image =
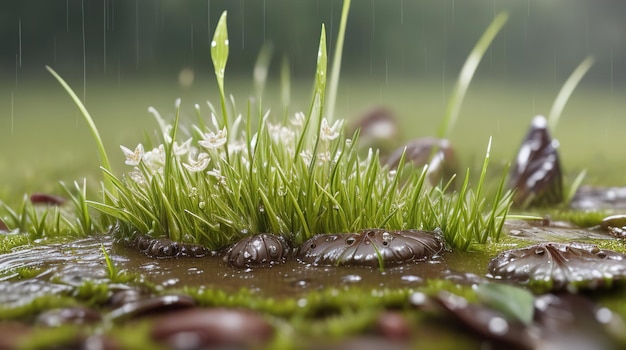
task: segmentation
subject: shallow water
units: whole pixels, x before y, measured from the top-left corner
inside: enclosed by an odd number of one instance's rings
[[[140,275],[148,282],[164,288],[200,287],[234,293],[242,289],[249,289],[252,294],[278,299],[292,297],[296,298],[312,291],[331,288],[357,287],[367,289],[418,287],[430,279],[444,278],[461,283],[477,283],[486,275],[489,261],[498,252],[445,252],[433,260],[413,262],[383,269],[366,267],[312,266],[293,260],[271,266],[242,269],[232,267],[219,256],[210,256],[199,258],[178,258],[162,259],[149,257],[123,243],[113,243],[114,239],[109,236],[95,236],[66,243],[44,244],[26,248],[18,248],[12,253],[0,255],[0,303],[25,302],[39,295],[54,293],[68,293],[87,280],[106,283],[110,282],[102,247],[106,249],[118,272]],[[539,241],[587,241],[611,237],[599,231],[561,226],[557,223],[547,226],[521,221],[509,221],[504,230],[520,240],[502,248],[519,247],[527,240],[529,244]],[[24,268],[36,270],[34,278],[21,278],[19,271]]]

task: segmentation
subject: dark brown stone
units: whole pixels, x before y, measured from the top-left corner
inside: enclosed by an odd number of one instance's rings
[[[314,265],[327,265],[336,266],[340,265],[351,266],[369,266],[374,267],[392,265],[398,265],[410,261],[417,261],[429,259],[444,250],[443,240],[438,233],[415,230],[391,231],[380,229],[368,229],[358,233],[338,234],[320,234],[313,237],[304,243],[298,255],[300,261]]]
[[[65,308],[49,310],[38,315],[37,320],[37,324],[49,327],[56,327],[68,324],[75,324],[79,325],[84,324],[90,324],[100,322],[101,318],[101,314],[94,310],[83,307],[73,307],[69,308]]]
[[[516,189],[513,199],[513,204],[520,207],[551,205],[563,203],[563,192],[562,175],[558,152],[558,141],[552,139],[547,128],[547,120],[542,116],[537,116],[533,120],[530,128],[519,150],[510,173],[509,184],[511,188]]]
[[[220,308],[213,309],[192,309],[175,312],[159,317],[154,321],[151,333],[152,340],[165,344],[172,349],[240,348],[255,348],[266,344],[273,336],[274,330],[262,316],[251,311]]]
[[[288,244],[282,236],[263,234],[254,234],[246,237],[235,244],[229,249],[224,257],[224,261],[228,262],[232,266],[241,268],[254,266],[271,265],[284,262],[289,251]]]
[[[135,318],[143,316],[164,313],[192,307],[196,305],[195,300],[189,296],[183,295],[164,295],[160,296],[150,297],[127,303],[111,311],[107,318],[114,320],[121,320]]]

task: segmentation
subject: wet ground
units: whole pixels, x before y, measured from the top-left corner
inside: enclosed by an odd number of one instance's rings
[[[484,338],[524,348],[532,348],[550,334],[561,332],[550,328],[553,323],[561,327],[588,327],[579,322],[566,325],[558,322],[537,320],[531,325],[508,324],[524,334],[523,342],[491,332],[489,325],[500,318],[498,311],[478,305],[476,310],[454,307],[461,299],[436,292],[430,304],[439,305],[436,318],[415,312],[421,293],[411,294],[428,287],[431,282],[468,287],[494,280],[489,274],[493,259],[504,251],[538,245],[527,253],[541,260],[544,250],[559,260],[569,260],[567,254],[574,252],[577,258],[583,255],[606,255],[601,251],[573,244],[559,253],[560,243],[613,245],[621,253],[625,250],[619,239],[609,233],[608,226],[621,223],[626,219],[618,216],[591,228],[576,227],[570,223],[550,220],[508,220],[501,241],[469,252],[444,251],[433,258],[380,269],[373,267],[314,266],[291,259],[266,267],[234,268],[221,256],[154,258],[127,243],[106,235],[75,239],[57,243],[37,241],[31,246],[20,247],[0,256],[0,304],[11,323],[0,322],[0,334],[22,334],[25,339],[42,327],[58,327],[64,324],[81,325],[63,341],[77,348],[86,348],[90,340],[109,350],[127,347],[117,333],[113,338],[89,335],[82,324],[126,324],[149,314],[150,325],[142,334],[124,335],[127,327],[103,329],[118,329],[122,338],[165,343],[167,348],[186,349],[202,348],[207,344],[248,348],[277,341],[296,329],[307,329],[305,349],[319,346],[341,348],[410,348],[421,341],[444,347],[462,342],[469,347],[479,347]],[[281,300],[294,302],[296,306],[316,291],[328,297],[328,290],[381,292],[391,293],[391,310],[386,304],[341,306],[320,299],[304,316],[291,315],[284,319],[248,310],[207,307],[207,300],[202,300],[202,291],[218,291],[225,297],[241,295],[257,300],[274,300],[257,305],[256,311],[262,311],[270,305],[280,305]],[[574,199],[573,206],[593,205],[618,212],[626,197],[617,189],[602,190],[588,188],[585,195]],[[536,296],[535,315],[541,315],[541,303],[547,298],[558,307],[568,307],[567,313],[593,315],[600,309],[587,299],[580,301]],[[51,295],[79,299],[82,306],[55,305],[40,301]],[[591,345],[602,343],[606,330],[598,321],[593,326],[594,331],[583,339],[595,339]],[[487,315],[482,325],[463,315],[475,312]],[[214,319],[231,319],[236,325],[235,330],[227,329]],[[612,328],[625,329],[618,315],[612,318]],[[17,348],[17,342],[0,342],[0,348]],[[532,327],[543,327],[541,338],[535,338]],[[180,336],[194,331],[197,343]],[[241,342],[241,334],[248,334],[255,343]],[[621,270],[610,278],[623,281],[624,275]],[[279,306],[273,313],[288,315],[292,311],[282,311]],[[98,285],[107,286],[102,295],[98,295]],[[559,344],[566,338],[546,338]],[[619,257],[613,262],[621,268],[623,259]],[[335,336],[327,339],[318,337],[334,332]],[[359,336],[337,336],[351,331]],[[462,334],[448,344],[451,334]],[[113,272],[107,264],[106,256],[112,261]],[[586,310],[576,309],[584,301]],[[565,274],[572,271],[565,263]],[[607,287],[612,283],[593,286]],[[92,289],[83,292],[87,284]],[[447,318],[457,321],[447,324]]]

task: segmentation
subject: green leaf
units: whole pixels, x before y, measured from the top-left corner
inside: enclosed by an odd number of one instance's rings
[[[222,121],[224,126],[228,127],[228,119],[226,107],[226,102],[224,90],[224,80],[225,70],[228,58],[229,50],[229,42],[227,28],[227,11],[224,11],[219,19],[218,24],[211,43],[211,58],[213,62],[215,74],[220,92],[221,105],[222,109]]]
[[[224,91],[223,86],[225,70],[228,58],[229,50],[229,42],[227,28],[227,11],[224,11],[220,18],[211,43],[211,56],[213,63],[218,84],[222,93]]]
[[[479,285],[476,291],[479,300],[488,306],[501,312],[510,319],[518,320],[527,326],[532,323],[534,310],[534,297],[532,293],[524,289],[501,283],[488,283]]]

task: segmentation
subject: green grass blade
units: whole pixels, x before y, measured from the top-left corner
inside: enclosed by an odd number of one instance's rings
[[[55,78],[61,85],[72,99],[81,112],[81,113],[88,125],[95,141],[96,142],[101,163],[101,167],[111,172],[111,168],[105,148],[97,128],[92,118],[84,105],[69,85],[50,67],[46,65],[46,68]],[[114,189],[109,182],[105,179],[108,185],[107,187],[110,191]]]
[[[508,19],[508,13],[500,13],[494,19],[473,48],[462,68],[453,91],[453,93],[448,102],[445,116],[443,119],[437,135],[440,138],[448,138],[455,124],[461,109],[462,104],[470,83],[478,66],[487,50]]]
[[[551,108],[548,119],[548,123],[549,129],[553,132],[555,130],[561,115],[568,100],[575,89],[584,76],[594,63],[594,57],[589,56],[579,64],[563,85],[556,98]]]
[[[256,92],[257,102],[259,104],[263,96],[263,92],[267,82],[267,78],[272,56],[273,48],[271,44],[265,44],[261,49],[258,56],[255,64],[253,74],[253,78]]]
[[[341,68],[342,54],[343,50],[346,26],[351,2],[350,0],[344,0],[343,4],[341,20],[334,53],[332,67],[327,106],[327,113],[329,121],[334,121],[334,112]]]
[[[565,197],[565,199],[563,203],[567,205],[572,200],[585,177],[587,172],[584,168],[577,176],[571,185]]]
[[[287,118],[288,114],[289,105],[291,100],[291,82],[289,62],[286,56],[285,56],[282,62],[281,69],[280,77],[281,85],[281,101],[284,113],[285,113],[284,118]]]
[[[211,57],[214,66],[215,74],[220,92],[224,125],[228,126],[228,121],[226,109],[226,104],[224,90],[224,82],[225,70],[229,53],[229,42],[227,28],[227,11],[224,11],[219,19],[211,44]]]

